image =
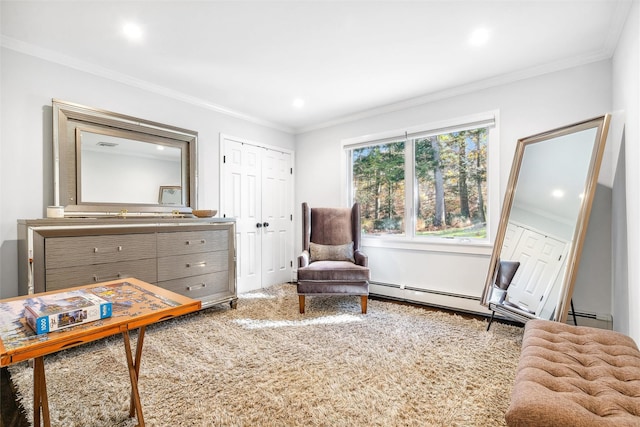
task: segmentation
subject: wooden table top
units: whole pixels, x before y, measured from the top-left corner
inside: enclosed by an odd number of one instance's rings
[[[164,320],[199,310],[201,306],[201,302],[133,278],[129,278],[48,292],[0,300],[0,367],[52,353],[120,333],[126,330],[132,330]],[[112,317],[78,325],[65,329],[38,335],[29,327],[24,318],[24,305],[30,298],[70,291],[82,288],[112,303]]]

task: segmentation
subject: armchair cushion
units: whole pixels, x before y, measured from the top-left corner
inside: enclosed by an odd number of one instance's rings
[[[310,242],[309,246],[310,250],[310,262],[323,261],[346,261],[355,262],[353,246],[353,241],[346,244],[338,245],[323,245]]]
[[[298,282],[305,281],[316,281],[314,282],[324,281],[331,282],[346,281],[350,282],[355,281],[367,282],[370,278],[370,272],[369,268],[357,265],[348,261],[316,261],[303,268],[298,268]]]

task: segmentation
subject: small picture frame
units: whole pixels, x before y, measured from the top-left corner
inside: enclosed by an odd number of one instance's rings
[[[182,194],[180,186],[160,186],[159,193],[159,204],[164,205],[182,205]]]

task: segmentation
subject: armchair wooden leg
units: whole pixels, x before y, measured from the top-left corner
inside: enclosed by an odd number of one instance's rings
[[[367,295],[363,295],[362,297],[361,295],[361,306],[362,314],[366,314],[367,312],[367,307],[368,297]]]
[[[300,314],[304,314],[305,312],[305,296],[303,295],[299,295],[299,308]]]

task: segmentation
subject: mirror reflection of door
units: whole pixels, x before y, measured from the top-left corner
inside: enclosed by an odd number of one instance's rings
[[[535,315],[539,315],[544,300],[552,288],[558,277],[562,272],[568,249],[568,242],[553,237],[532,229],[510,222],[508,227],[511,231],[507,233],[509,240],[508,244],[504,245],[501,254],[501,259],[519,261],[520,265],[508,289],[507,300],[518,307]]]
[[[521,320],[534,317],[562,321],[566,319],[596,183],[610,117],[606,115],[600,117],[519,140],[510,177],[499,228],[482,299],[484,305],[507,316],[515,308],[513,318]],[[504,304],[490,299],[499,261],[519,261],[520,265],[508,289]]]

